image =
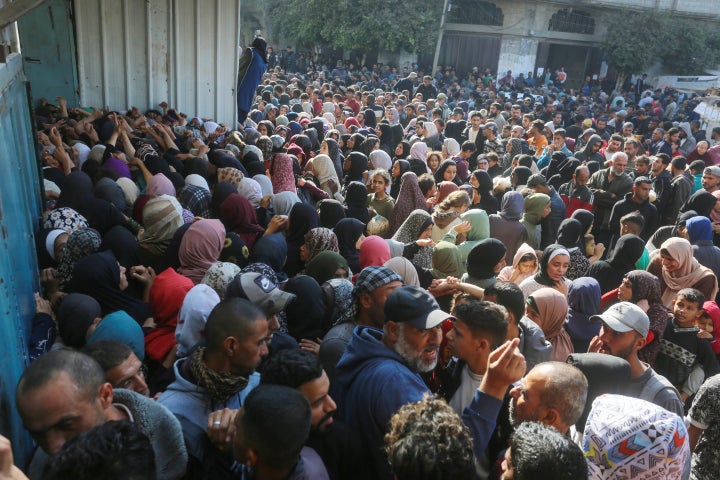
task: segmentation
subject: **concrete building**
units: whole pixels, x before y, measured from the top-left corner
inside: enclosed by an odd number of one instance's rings
[[[607,33],[607,26],[623,15],[636,14],[654,10],[677,16],[694,17],[707,21],[720,20],[720,8],[708,8],[710,2],[686,0],[561,0],[547,1],[526,0],[522,1],[512,0],[481,1],[475,0],[449,0],[438,64],[453,64],[460,75],[476,66],[481,69],[487,67],[501,76],[510,70],[515,74],[531,72],[536,76],[539,69],[556,69],[563,65],[568,74],[567,87],[578,87],[586,76],[598,75],[602,78],[602,53],[599,48]]]

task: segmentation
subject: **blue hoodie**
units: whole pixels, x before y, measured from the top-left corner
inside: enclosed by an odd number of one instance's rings
[[[713,244],[713,236],[712,225],[709,219],[704,216],[698,216],[689,219],[686,223],[686,229],[692,246],[694,258],[702,265],[707,267],[717,274],[720,272],[720,249]]]
[[[411,370],[400,356],[382,342],[383,332],[368,326],[357,326],[345,351],[336,368],[334,382],[330,394],[337,404],[336,418],[344,423],[352,430],[358,433],[364,445],[368,447],[368,455],[372,470],[375,474],[374,478],[393,478],[383,448],[383,437],[389,430],[390,419],[399,408],[408,403],[420,401],[429,390],[419,375]]]

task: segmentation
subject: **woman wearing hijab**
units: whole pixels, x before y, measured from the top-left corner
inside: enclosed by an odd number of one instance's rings
[[[434,247],[432,255],[432,268],[418,271],[421,286],[425,289],[429,287],[433,279],[444,279],[449,276],[458,278],[462,277],[465,271],[465,267],[462,263],[459,252],[453,243],[441,241]],[[429,276],[423,274],[429,272]]]
[[[397,200],[399,193],[401,185],[401,178],[405,173],[410,171],[410,165],[407,160],[396,160],[390,171],[391,173],[391,184],[390,195],[392,198]]]
[[[360,269],[355,273],[359,273],[363,269],[370,266],[382,266],[385,262],[391,258],[389,244],[382,238],[375,235],[370,235],[363,239],[359,251],[359,255]]]
[[[272,161],[269,170],[273,188],[273,192],[276,194],[286,191],[296,193],[296,184],[294,168],[293,167],[294,161],[291,156],[283,153],[277,153],[272,157]]]
[[[459,216],[460,221],[469,223],[471,229],[464,234],[465,240],[458,244],[458,232],[451,228],[442,239],[457,244],[463,264],[466,262],[469,252],[480,242],[490,237],[489,219],[485,210],[475,210],[469,210]]]
[[[340,182],[336,174],[335,168],[332,159],[327,155],[319,154],[312,159],[312,170],[319,183],[320,188],[331,196],[331,197],[337,193],[340,187]]]
[[[523,243],[522,239],[526,231],[524,226],[520,221],[522,217],[524,206],[524,200],[521,194],[517,192],[511,191],[504,194],[502,198],[500,212],[497,214],[489,214],[490,236],[499,240],[507,247],[507,258],[514,258],[516,252],[519,245]]]
[[[74,231],[68,237],[63,254],[57,269],[57,277],[60,290],[64,291],[71,282],[73,272],[76,262],[96,252],[100,249],[102,238],[97,230],[90,228]]]
[[[562,221],[558,230],[558,237],[556,243],[565,247],[570,253],[570,267],[566,273],[566,277],[571,280],[586,276],[587,271],[591,266],[585,254],[578,246],[580,238],[583,234],[582,230],[582,226],[579,221],[570,218]]]
[[[259,237],[263,235],[264,229],[258,224],[256,211],[245,197],[238,194],[231,194],[227,198],[221,205],[220,210],[220,219],[228,232],[234,232],[240,236],[250,251]]]
[[[177,327],[178,316],[186,294],[194,286],[192,281],[170,267],[156,276],[149,291],[148,304],[156,325],[145,335],[145,349],[149,358],[160,364],[164,364],[169,369],[176,358],[174,348],[177,343],[175,339],[175,331]]]
[[[211,216],[212,196],[209,191],[204,188],[193,185],[187,185],[182,188],[178,194],[178,201],[183,208],[189,210],[195,217],[210,218]]]
[[[417,176],[412,172],[407,172],[402,175],[398,196],[396,198],[393,217],[390,221],[390,235],[394,234],[398,229],[402,223],[406,221],[411,212],[418,209],[426,210],[427,203],[420,189]]]
[[[320,222],[320,226],[332,229],[336,226],[338,222],[346,218],[345,207],[339,201],[332,199],[324,199],[319,202],[318,206],[318,210]]]
[[[619,238],[614,249],[608,256],[606,260],[601,260],[592,264],[588,270],[586,275],[597,279],[601,288],[601,292],[603,295],[617,287],[621,282],[627,273],[635,269],[635,264],[641,257],[645,248],[645,242],[640,238],[631,234],[626,234]]]
[[[365,225],[359,220],[352,218],[344,218],[338,222],[334,229],[338,242],[339,252],[348,263],[351,270],[355,273],[359,273],[361,269],[360,264],[360,252],[358,247],[364,236]]]
[[[62,190],[56,204],[56,208],[68,207],[82,215],[91,226],[103,234],[116,225],[123,225],[127,223],[121,211],[108,201],[95,197],[92,182],[89,176],[83,172],[75,172],[71,173],[65,177]]]
[[[550,196],[540,193],[531,193],[524,199],[524,211],[521,222],[525,228],[525,232],[523,236],[522,241],[528,244],[535,249],[540,249],[541,225],[540,227],[541,220],[549,215],[550,211]]]
[[[325,154],[331,159],[338,179],[343,178],[343,169],[344,157],[337,141],[327,135],[321,144],[320,154]]]
[[[553,361],[565,362],[568,356],[574,352],[571,340],[564,327],[568,311],[568,302],[564,295],[552,288],[541,288],[527,297],[526,316],[535,322],[542,329],[546,339],[550,342],[553,348],[551,357]]]
[[[257,209],[263,196],[262,191],[260,184],[251,178],[245,176],[239,184],[237,188],[238,194],[246,198],[251,204],[253,208]]]
[[[350,269],[346,261],[339,253],[329,250],[317,253],[305,266],[305,274],[315,279],[320,284],[334,278],[348,278],[350,274]]]
[[[599,322],[591,321],[591,317],[600,313],[601,307],[601,297],[600,284],[592,277],[581,277],[572,281],[568,291],[567,301],[569,308],[565,328],[571,339],[574,352],[583,353],[588,351],[589,344],[593,337],[598,336],[601,325]]]
[[[546,287],[554,288],[565,296],[572,282],[564,276],[569,267],[570,259],[570,254],[565,247],[557,244],[551,244],[543,250],[539,263],[539,270],[534,276],[525,280],[519,285],[526,298],[531,294],[541,288]]]
[[[508,141],[506,151],[503,155],[501,159],[501,167],[503,171],[509,168],[512,164],[515,157],[523,153],[523,140],[518,138],[510,138]]]
[[[292,208],[289,214],[286,240],[287,248],[287,260],[285,266],[285,271],[289,277],[296,275],[302,268],[303,263],[300,258],[300,248],[305,242],[305,236],[310,230],[319,227],[319,218],[316,209],[304,203],[297,203]]]
[[[508,281],[520,285],[524,280],[533,276],[538,272],[538,259],[535,250],[524,242],[517,250],[513,258],[512,266],[505,266],[500,272],[497,277],[498,281]]]
[[[709,218],[718,200],[718,198],[711,193],[704,190],[699,190],[690,196],[680,210],[680,214],[690,210],[696,211],[698,215]]]
[[[271,199],[270,202],[272,209],[275,215],[282,215],[287,216],[294,205],[301,202],[301,200],[298,195],[294,192],[285,191],[278,194],[274,194]]]
[[[366,155],[358,151],[352,151],[346,158],[344,168],[346,174],[344,178],[344,183],[347,187],[352,182],[359,182],[364,184],[364,173],[367,171],[369,162]]]
[[[90,255],[76,262],[73,272],[73,277],[69,286],[69,291],[89,295],[97,300],[101,307],[103,315],[120,310],[127,312],[141,326],[153,318],[147,304],[131,296],[124,292],[128,284],[125,275],[125,268],[120,266],[111,251],[106,251]]]
[[[229,182],[220,182],[215,185],[212,193],[211,206],[214,218],[218,218],[220,214],[220,206],[225,200],[229,195],[238,193],[237,188]]]
[[[284,270],[284,266],[287,258],[288,247],[283,233],[273,233],[262,237],[257,241],[249,257],[250,263],[263,263],[271,267],[275,273],[280,285],[287,281],[288,277]]]
[[[44,228],[49,230],[56,229],[62,230],[69,234],[73,231],[89,227],[88,221],[74,209],[67,207],[60,207],[52,210],[47,215],[43,224]]]
[[[208,219],[194,222],[182,238],[178,254],[180,265],[178,273],[188,278],[195,284],[200,283],[208,269],[217,262],[225,242],[226,234],[225,228],[220,220]]]
[[[498,213],[498,200],[493,194],[493,184],[492,180],[486,171],[478,169],[472,172],[468,182],[473,186],[473,195],[471,199],[472,204],[469,209],[482,209],[489,215]]]
[[[286,282],[285,291],[296,295],[297,298],[303,300],[291,302],[285,309],[288,334],[299,342],[304,339],[310,340],[314,342],[323,337],[329,327],[327,323],[326,307],[323,300],[322,289],[315,279],[306,275],[298,275]]]
[[[466,283],[470,283],[482,288],[487,288],[493,286],[497,281],[496,277],[505,265],[505,259],[507,250],[504,244],[498,240],[493,238],[486,238],[475,245],[468,253],[466,265],[467,273],[463,275],[461,280]]]
[[[347,208],[346,218],[355,218],[366,224],[371,220],[367,206],[367,189],[363,183],[359,182],[352,182],[347,185],[347,188],[345,194],[345,201]]]
[[[124,192],[116,182],[107,177],[103,177],[95,183],[94,194],[97,198],[107,201],[116,207],[123,215],[130,214],[131,208],[127,203]]]
[[[407,160],[410,154],[410,143],[401,140],[396,143],[396,146],[394,151],[393,164],[400,160]]]
[[[425,143],[419,141],[410,146],[409,155],[407,159],[410,165],[411,169],[418,177],[426,173],[431,172],[427,166],[426,161],[427,153],[429,149]]]
[[[444,160],[437,169],[434,174],[435,181],[439,184],[442,182],[447,181],[452,182],[459,186],[461,182],[457,175],[457,165],[455,161],[451,160]]]
[[[518,166],[513,169],[511,176],[511,184],[514,190],[520,192],[525,189],[528,181],[532,173],[531,169],[527,167],[522,166]]]
[[[691,244],[686,239],[673,237],[665,241],[661,246],[659,254],[655,254],[647,270],[658,278],[660,283],[662,303],[670,309],[678,291],[684,288],[694,288],[698,290],[708,299],[715,299],[718,291],[718,283],[715,274],[709,269],[703,266],[694,258]]]
[[[433,224],[432,218],[428,212],[422,209],[418,209],[411,212],[392,237],[392,240],[396,241],[404,245],[403,256],[411,260],[414,265],[418,267],[428,269],[432,268],[432,259],[433,243],[430,237]]]
[[[221,299],[225,297],[228,285],[230,284],[235,277],[241,273],[241,268],[234,263],[217,261],[209,268],[201,281],[202,284],[210,286],[218,295]]]
[[[306,264],[316,255],[322,251],[328,251],[339,252],[339,249],[336,235],[331,229],[320,227],[312,229],[306,233],[304,243],[300,248],[300,259]]]
[[[647,343],[638,353],[638,357],[643,361],[653,366],[660,347],[660,343],[671,312],[662,303],[660,282],[657,277],[649,272],[641,270],[634,270],[627,273],[616,290],[616,297],[618,301],[628,301],[638,306],[648,315],[650,322],[650,329],[653,334],[653,339]]]

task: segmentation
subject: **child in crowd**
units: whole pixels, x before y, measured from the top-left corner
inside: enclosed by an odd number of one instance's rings
[[[525,279],[535,275],[538,269],[538,259],[534,249],[524,242],[518,249],[514,257],[512,266],[506,266],[500,271],[497,277],[498,281],[507,281],[512,282],[518,285]]]
[[[712,349],[720,362],[720,338],[718,338],[718,334],[720,334],[720,308],[715,301],[706,301],[703,305],[703,310],[701,315],[697,321],[697,325],[700,330],[698,333],[698,337],[709,340]]]
[[[376,213],[386,218],[392,218],[395,204],[393,198],[387,194],[391,181],[390,173],[386,170],[382,169],[378,169],[373,173],[371,188],[373,193],[368,194],[368,199],[367,206],[373,208]]]
[[[720,372],[720,368],[708,340],[703,338],[698,335],[700,329],[695,325],[703,314],[704,296],[699,290],[689,288],[679,290],[673,302],[673,314],[664,332],[655,366],[657,371],[675,385],[681,393],[681,398],[684,402],[695,394],[705,379]],[[692,371],[697,365],[702,369],[703,375],[700,375],[698,370]]]

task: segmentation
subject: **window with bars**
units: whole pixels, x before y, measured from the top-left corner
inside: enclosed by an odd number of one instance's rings
[[[452,0],[450,4],[447,19],[449,23],[502,26],[504,18],[502,9],[498,8],[494,3],[474,0]]]
[[[595,30],[595,19],[587,12],[570,9],[561,9],[551,16],[548,29],[551,31],[556,31],[570,33],[575,33],[593,35]]]

